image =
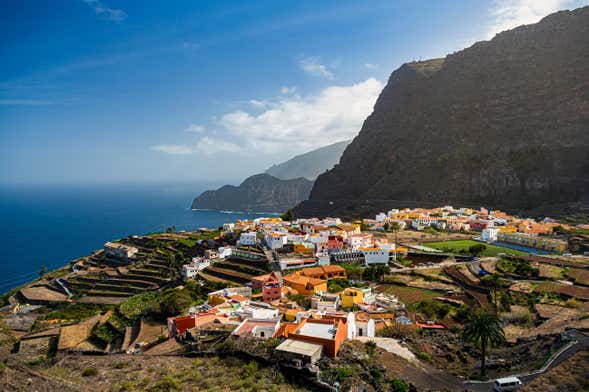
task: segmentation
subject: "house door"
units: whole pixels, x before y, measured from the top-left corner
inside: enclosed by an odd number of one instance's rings
[[[363,329],[361,328],[359,328],[358,336],[363,336]]]

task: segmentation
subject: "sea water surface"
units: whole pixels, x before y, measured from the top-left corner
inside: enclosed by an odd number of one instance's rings
[[[120,184],[94,185],[0,185],[0,294],[37,277],[42,266],[52,270],[102,247],[105,242],[134,234],[142,234],[160,231],[173,226],[178,230],[189,230],[205,227],[213,228],[234,220],[260,217],[260,214],[250,214],[213,211],[194,211],[189,208],[193,198],[203,191],[220,184]]]

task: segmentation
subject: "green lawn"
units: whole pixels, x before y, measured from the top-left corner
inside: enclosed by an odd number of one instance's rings
[[[481,244],[481,242],[470,240],[457,240],[455,241],[450,241],[428,242],[421,244],[424,246],[430,247],[451,253],[458,253],[462,250],[468,252],[469,247],[476,244]],[[499,253],[510,253],[518,255],[520,254],[524,255],[528,253],[517,250],[500,246],[493,245],[489,244],[483,244],[486,246],[486,250],[484,251],[483,256],[495,256]]]

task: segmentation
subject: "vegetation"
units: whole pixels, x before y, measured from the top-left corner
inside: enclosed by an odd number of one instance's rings
[[[478,311],[467,322],[462,332],[464,339],[480,347],[481,353],[481,378],[484,378],[486,374],[486,352],[488,347],[495,347],[505,342],[505,336],[499,319],[496,315],[482,311]]]
[[[292,221],[294,218],[293,211],[294,210],[290,209],[280,216],[280,218],[284,221]]]
[[[427,300],[418,302],[413,305],[413,309],[418,312],[423,314],[430,319],[442,319],[449,315],[453,308],[450,304],[443,302],[435,300]]]
[[[130,320],[135,320],[143,316],[150,316],[160,320],[164,320],[168,317],[183,313],[191,306],[202,304],[206,299],[209,292],[216,291],[226,286],[224,284],[208,282],[203,286],[193,281],[189,281],[181,288],[170,288],[160,291],[148,292],[131,297],[121,304],[120,309],[120,313],[126,318]]]
[[[519,260],[501,259],[496,265],[499,270],[505,273],[516,275],[521,277],[528,278],[537,277],[539,273],[538,269],[531,266],[529,261],[525,260]]]
[[[478,243],[477,244],[471,245],[468,249],[470,253],[474,256],[480,256],[484,253],[487,248],[486,244]]]
[[[81,373],[83,377],[87,377],[94,376],[98,374],[98,370],[96,368],[92,367],[91,368],[87,368],[82,371],[82,373]]]
[[[390,383],[391,391],[394,392],[406,392],[410,389],[406,382],[401,379],[397,378],[393,378]]]
[[[108,310],[114,309],[114,307],[109,305],[90,304],[80,303],[75,303],[73,304],[64,304],[52,311],[40,317],[39,320],[65,320],[79,322]]]
[[[495,256],[500,253],[509,253],[519,255],[523,255],[527,254],[526,252],[491,244],[483,244],[479,242],[471,240],[457,240],[455,241],[447,241],[429,242],[423,243],[423,245],[432,248],[441,250],[446,253],[463,254],[472,254],[470,248],[475,245],[484,245],[486,248],[478,255],[485,257]]]

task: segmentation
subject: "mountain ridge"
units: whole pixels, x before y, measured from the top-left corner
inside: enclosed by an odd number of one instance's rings
[[[546,17],[536,24],[523,26],[497,34],[492,40],[479,42],[466,49],[450,54],[444,58],[404,64],[393,72],[375,104],[373,112],[365,121],[359,134],[345,150],[338,165],[317,178],[309,199],[295,208],[295,216],[330,215],[356,215],[409,204],[453,203],[477,206],[486,205],[511,211],[528,211],[540,208],[558,214],[567,204],[589,199],[589,43],[589,6],[572,11],[561,11]]]
[[[300,154],[282,163],[273,165],[264,172],[280,179],[289,179],[293,178],[304,177],[311,180],[315,180],[317,176],[329,169],[339,162],[339,160],[345,148],[352,140],[347,140],[316,149],[303,154]]]

